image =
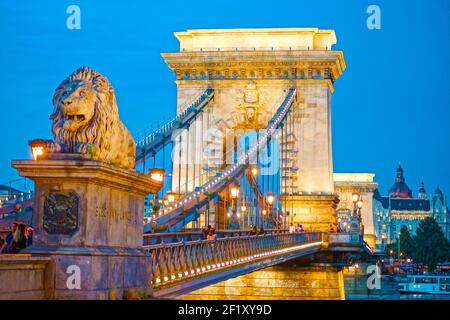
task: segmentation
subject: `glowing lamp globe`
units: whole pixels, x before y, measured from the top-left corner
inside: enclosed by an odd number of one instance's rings
[[[163,182],[164,178],[164,170],[162,169],[157,168],[153,168],[149,171],[149,175],[152,180],[159,182]]]

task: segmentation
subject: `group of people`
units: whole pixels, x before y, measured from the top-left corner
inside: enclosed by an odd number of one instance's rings
[[[296,224],[295,226],[292,222],[289,227],[289,233],[303,233],[304,231],[304,230],[301,224]]]
[[[202,227],[203,239],[206,240],[213,240],[217,238],[217,235],[215,231],[215,228],[210,225]],[[249,235],[264,235],[265,233],[265,231],[263,227],[261,227],[258,229],[256,225],[254,225],[250,228]]]
[[[265,231],[263,227],[260,227],[259,230],[257,229],[256,225],[253,225],[251,229],[250,230],[250,235],[261,235],[265,234]]]
[[[0,239],[0,253],[5,254],[14,254],[19,252],[32,244],[33,230],[31,227],[27,227],[26,223],[20,222],[13,222],[11,226],[11,231],[4,240],[1,236]]]
[[[202,230],[203,235],[203,239],[208,240],[212,240],[216,239],[217,235],[215,232],[215,228],[214,228],[210,225],[206,226],[208,227],[203,227]]]

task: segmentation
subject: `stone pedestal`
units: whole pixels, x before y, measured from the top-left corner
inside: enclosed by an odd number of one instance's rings
[[[32,246],[26,250],[33,255],[49,255],[52,259],[51,267],[54,280],[53,299],[108,299],[121,298],[127,295],[132,297],[149,292],[149,255],[142,249],[143,235],[143,208],[145,195],[156,191],[161,187],[148,177],[133,170],[128,170],[95,161],[58,159],[60,160],[34,160],[13,161],[12,164],[22,175],[35,181],[35,199],[33,219],[34,236]]]
[[[200,119],[196,121],[197,129],[186,130],[176,144],[181,156],[174,159],[172,180],[175,192],[179,192],[177,188],[181,180],[180,191],[192,190],[206,180],[209,175],[219,171],[223,161],[223,154],[232,154],[231,150],[223,140],[230,142],[241,138],[244,131],[264,129],[291,88],[297,88],[297,94],[292,123],[286,133],[289,138],[289,147],[282,160],[290,169],[289,178],[285,177],[284,186],[290,186],[285,193],[308,192],[334,193],[333,177],[331,117],[333,85],[347,66],[342,51],[331,49],[337,40],[334,31],[314,28],[290,28],[286,29],[264,29],[190,30],[174,33],[180,43],[180,51],[161,54],[175,75],[177,87],[178,114],[208,87],[214,89],[214,98]],[[259,174],[272,174],[274,168],[279,168],[279,164],[273,161],[265,164],[267,171]],[[198,132],[205,132],[210,129],[206,139],[198,136]],[[198,155],[198,150],[208,150],[207,156]],[[226,164],[231,164],[231,155]],[[184,181],[190,181],[186,187]],[[184,166],[187,161],[190,167]]]
[[[291,195],[287,196],[282,196],[280,199],[283,206],[284,206],[283,211],[289,211],[290,215],[288,218],[288,222],[293,222],[295,226],[297,223],[302,225],[305,231],[322,231],[326,232],[330,231],[330,227],[333,226],[334,230],[337,230],[337,221],[336,208],[339,201],[337,195]]]
[[[344,284],[342,268],[336,267],[325,267],[297,266],[291,262],[270,267],[217,283],[213,285],[196,290],[184,295],[177,297],[177,299],[184,300],[297,300],[345,300]]]

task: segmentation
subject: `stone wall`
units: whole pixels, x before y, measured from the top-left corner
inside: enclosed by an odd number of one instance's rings
[[[47,257],[34,257],[20,254],[22,255],[1,255],[0,260],[0,300],[25,300],[46,299],[51,297],[51,283],[49,275],[51,271],[49,267],[51,259]]]
[[[296,267],[289,263],[271,267],[234,278],[197,290],[179,297],[179,299],[186,299],[203,300],[208,299],[215,300],[221,299],[226,300],[230,299],[243,300],[312,300],[325,299],[340,300],[344,299],[344,287],[342,271],[338,268],[332,267]]]

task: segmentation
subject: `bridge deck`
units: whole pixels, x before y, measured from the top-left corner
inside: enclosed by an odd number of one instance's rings
[[[144,246],[152,257],[151,276],[153,287],[153,296],[158,297],[173,297],[229,278],[234,277],[286,261],[317,252],[321,250],[323,233],[318,232],[310,233],[282,233],[253,236],[243,236],[223,238],[212,240],[194,241]]]

